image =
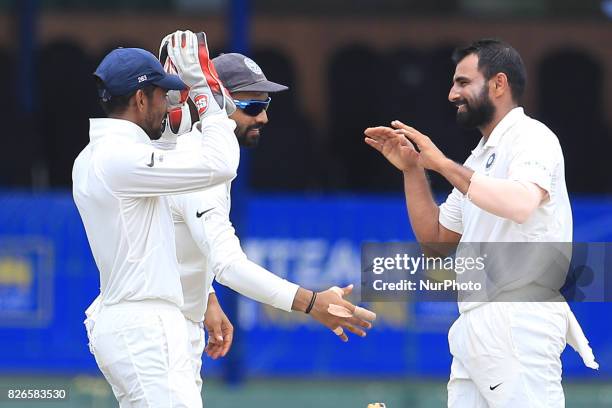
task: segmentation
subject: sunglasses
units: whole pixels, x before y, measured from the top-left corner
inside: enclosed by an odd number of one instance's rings
[[[263,111],[267,110],[271,101],[271,97],[269,97],[265,100],[234,100],[236,107],[242,110],[246,114],[250,116],[257,116]]]

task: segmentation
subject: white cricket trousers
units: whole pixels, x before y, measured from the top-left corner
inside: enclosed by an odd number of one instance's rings
[[[134,302],[126,302],[115,305],[102,307],[95,317],[95,323],[90,333],[90,345],[100,369],[111,386],[121,408],[135,407],[184,408],[202,408],[202,401],[200,392],[194,378],[192,360],[190,354],[189,339],[184,316],[176,305],[160,300],[146,300]]]
[[[562,367],[560,357],[566,345],[570,308],[565,302],[492,302],[462,313],[449,331],[449,346],[453,358],[448,386],[448,407],[456,408],[557,408],[566,406],[561,381]]]

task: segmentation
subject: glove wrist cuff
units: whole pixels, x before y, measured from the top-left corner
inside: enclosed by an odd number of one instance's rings
[[[194,103],[196,107],[198,114],[201,119],[208,116],[215,114],[223,110],[219,105],[213,96],[208,87],[195,85],[190,91],[190,97]]]

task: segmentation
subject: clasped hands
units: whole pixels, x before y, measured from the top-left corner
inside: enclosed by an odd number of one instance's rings
[[[368,145],[380,152],[385,158],[401,171],[408,171],[419,167],[442,173],[442,168],[450,161],[436,146],[429,137],[423,134],[417,130],[397,120],[391,122],[391,127],[382,126],[367,128],[364,133],[366,134],[365,141]]]

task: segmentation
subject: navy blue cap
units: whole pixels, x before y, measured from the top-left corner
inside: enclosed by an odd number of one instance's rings
[[[145,50],[137,48],[119,48],[110,52],[102,61],[94,73],[103,82],[105,90],[101,96],[104,99],[110,99],[111,96],[119,96],[128,94],[149,84],[155,85],[166,90],[183,90],[188,87],[178,76],[166,73],[158,59],[151,53]]]

